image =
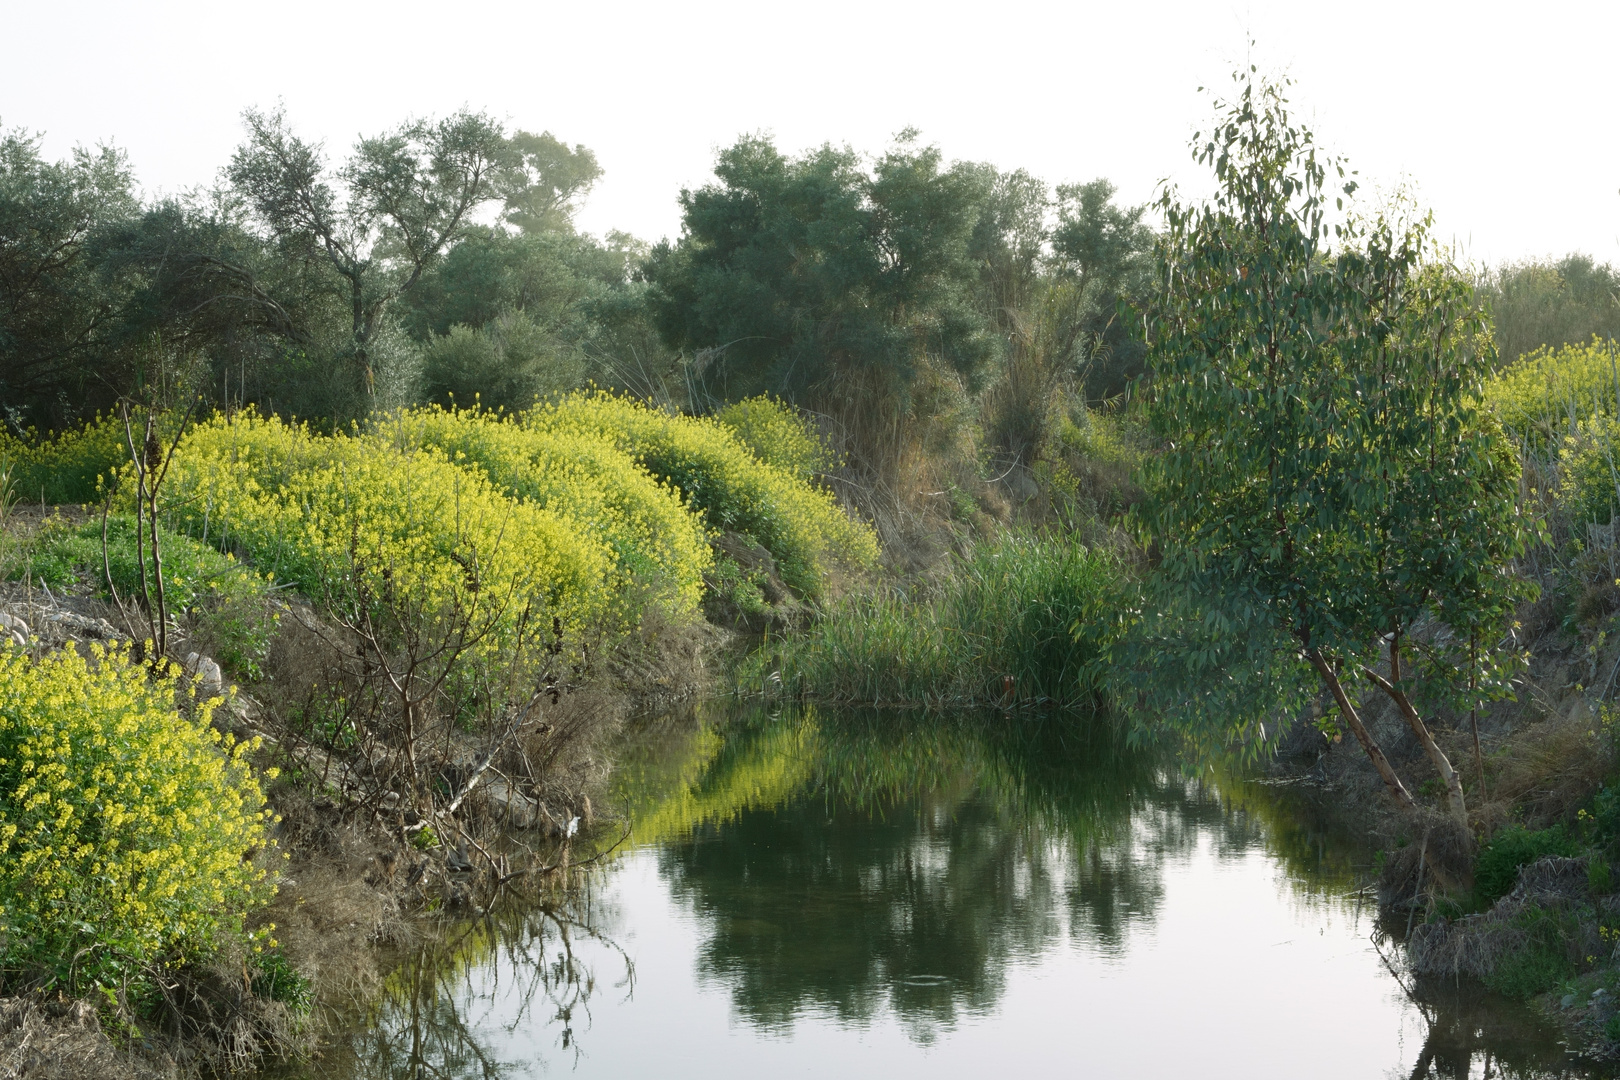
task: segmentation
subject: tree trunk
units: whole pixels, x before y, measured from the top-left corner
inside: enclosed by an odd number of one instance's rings
[[[1414,809],[1416,804],[1377,743],[1362,721],[1333,669],[1316,649],[1309,649],[1304,653],[1327,685],[1338,706],[1341,715],[1372,762],[1397,802],[1405,809]]]
[[[1470,832],[1464,794],[1459,775],[1454,769],[1442,749],[1438,746],[1429,730],[1403,691],[1396,685],[1369,668],[1363,667],[1362,672],[1393,700],[1439,774],[1446,786],[1449,807],[1452,815],[1463,832]]]

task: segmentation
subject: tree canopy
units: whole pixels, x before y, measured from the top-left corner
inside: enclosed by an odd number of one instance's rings
[[[1218,191],[1208,204],[1187,205],[1167,191],[1150,333],[1149,421],[1160,451],[1151,458],[1147,523],[1161,557],[1157,574],[1167,609],[1179,606],[1180,717],[1218,738],[1264,739],[1264,711],[1244,702],[1246,670],[1278,672],[1302,685],[1314,672],[1400,802],[1411,798],[1360,719],[1345,679],[1365,679],[1391,696],[1447,784],[1454,813],[1465,820],[1461,783],[1416,711],[1489,691],[1513,656],[1509,631],[1517,589],[1508,564],[1524,547],[1528,529],[1516,504],[1518,460],[1480,401],[1479,386],[1496,361],[1488,324],[1467,280],[1446,265],[1427,238],[1427,222],[1387,213],[1329,223],[1357,186],[1289,116],[1282,87],[1256,78],[1244,73],[1213,131],[1197,140],[1196,157],[1214,170]]]
[[[682,193],[683,236],[655,248],[646,266],[654,315],[671,345],[705,356],[703,376],[724,396],[735,398],[764,390],[792,394],[816,385],[844,369],[881,369],[904,381],[925,353],[972,381],[995,353],[995,340],[972,298],[979,274],[970,252],[984,189],[981,176],[968,166],[946,167],[937,148],[920,146],[909,132],[868,168],[853,151],[826,146],[797,158],[782,154],[765,136],[747,136],[720,154],[713,185]]]

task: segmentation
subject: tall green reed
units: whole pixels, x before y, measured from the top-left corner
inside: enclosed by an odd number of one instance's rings
[[[921,596],[897,590],[841,602],[805,633],[769,643],[754,654],[740,672],[740,688],[842,704],[911,708],[1044,704],[1064,707],[1096,702],[1104,693],[1110,657],[1125,628],[1129,585],[1123,565],[1112,553],[1062,538],[1012,535],[977,546],[970,554],[953,560],[942,580]]]

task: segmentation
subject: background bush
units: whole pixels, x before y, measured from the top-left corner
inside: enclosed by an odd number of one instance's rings
[[[1547,855],[1572,857],[1580,853],[1580,845],[1559,825],[1535,831],[1514,827],[1501,832],[1479,850],[1475,865],[1475,897],[1486,907],[1513,890],[1521,867]]]
[[[48,437],[29,430],[22,438],[0,430],[0,471],[9,467],[14,493],[20,501],[53,504],[87,503],[99,499],[98,477],[108,476],[130,459],[122,420],[110,417],[99,417],[79,428],[65,429]]]

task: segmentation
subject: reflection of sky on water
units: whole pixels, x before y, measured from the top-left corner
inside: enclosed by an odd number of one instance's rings
[[[626,853],[598,877],[588,921],[600,938],[574,932],[565,951],[556,925],[477,955],[468,970],[393,1006],[357,1079],[425,1076],[740,1077],[818,1076],[1359,1077],[1403,1076],[1436,1053],[1429,1020],[1390,974],[1371,941],[1373,912],[1349,896],[1348,855],[1256,789],[1193,784],[1155,769],[1093,770],[1084,793],[1025,782],[1038,771],[1020,766],[1017,798],[1007,796],[1005,772],[977,763],[975,780],[907,792],[890,784],[881,797],[832,797],[812,780],[775,806],[737,799],[739,808]],[[1508,1040],[1493,1051],[1557,1068],[1557,1049]],[[1484,1056],[1468,1051],[1424,1076],[1482,1075]],[[411,1066],[407,1043],[443,1072]],[[1464,1041],[1475,1040],[1473,1013],[1463,1014]]]

